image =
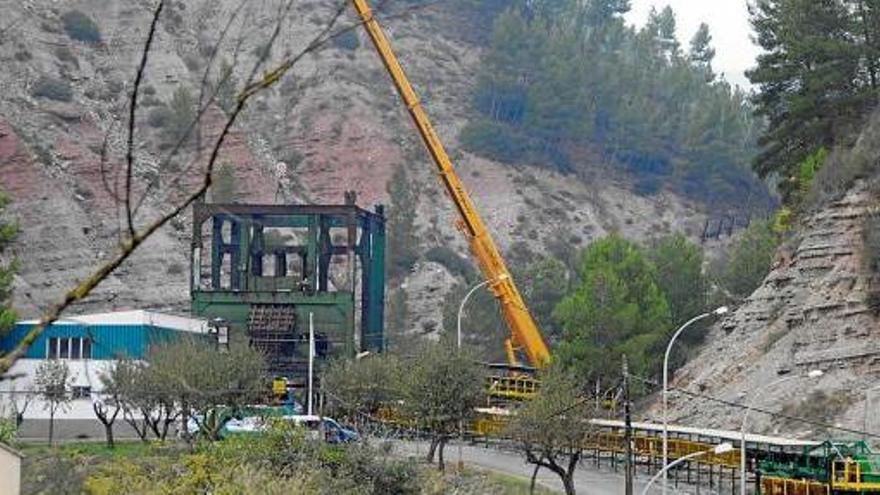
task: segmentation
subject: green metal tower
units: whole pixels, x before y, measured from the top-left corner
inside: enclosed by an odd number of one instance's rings
[[[353,356],[358,352],[380,352],[384,350],[385,222],[383,207],[379,204],[373,213],[356,206],[354,192],[348,192],[343,205],[263,205],[198,203],[194,206],[190,280],[192,313],[202,317],[224,320],[235,335],[246,335],[250,343],[264,351],[274,375],[301,378],[307,364],[309,316],[313,316],[318,359]],[[211,263],[202,265],[207,253]]]

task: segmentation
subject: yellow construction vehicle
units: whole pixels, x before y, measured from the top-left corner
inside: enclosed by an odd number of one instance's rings
[[[504,342],[508,363],[512,366],[518,365],[517,353],[521,352],[526,356],[528,364],[536,368],[543,368],[548,364],[550,357],[549,349],[514,282],[494,241],[477,211],[431,123],[414,90],[407,78],[382,29],[372,12],[367,0],[351,0],[370,38],[411,116],[422,139],[439,171],[440,179],[459,213],[458,228],[466,236],[471,250],[491,290],[500,303],[501,310],[512,335]]]

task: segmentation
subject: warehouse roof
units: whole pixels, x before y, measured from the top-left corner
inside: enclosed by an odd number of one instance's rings
[[[70,316],[65,316],[53,324],[110,325],[146,325],[165,328],[172,330],[204,333],[208,332],[208,321],[205,319],[179,316],[144,310],[127,311],[100,313]],[[37,324],[39,320],[18,321],[18,325],[32,325]]]

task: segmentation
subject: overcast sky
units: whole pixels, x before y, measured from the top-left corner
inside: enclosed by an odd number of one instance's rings
[[[723,73],[728,81],[746,88],[751,87],[744,75],[744,71],[754,66],[759,50],[750,40],[751,28],[748,21],[747,0],[631,0],[632,10],[627,16],[628,21],[638,26],[643,25],[652,5],[660,10],[667,5],[671,6],[676,15],[678,36],[683,46],[687,47],[690,40],[701,22],[708,23],[713,39],[712,43],[716,50],[716,56],[713,65],[716,72]]]

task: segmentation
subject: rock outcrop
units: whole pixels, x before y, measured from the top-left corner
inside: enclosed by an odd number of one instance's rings
[[[703,351],[676,373],[674,385],[732,402],[747,403],[764,409],[781,411],[819,421],[837,422],[846,427],[861,429],[865,404],[864,390],[876,384],[880,371],[880,321],[866,304],[871,275],[865,272],[863,261],[863,232],[866,215],[872,214],[877,206],[876,193],[861,181],[841,198],[805,217],[798,228],[798,236],[781,249],[773,268],[762,285],[737,309],[710,330]],[[737,428],[742,416],[741,410],[706,400],[679,395],[673,402],[673,420],[702,426]],[[750,421],[755,430],[780,431],[780,421],[772,421],[765,415],[755,414]],[[784,432],[817,435],[817,427],[790,421]],[[825,373],[818,380],[805,377],[810,371],[819,369]],[[757,389],[772,386],[754,403]],[[772,382],[783,377],[793,377],[775,386]],[[873,429],[880,430],[880,421]]]

